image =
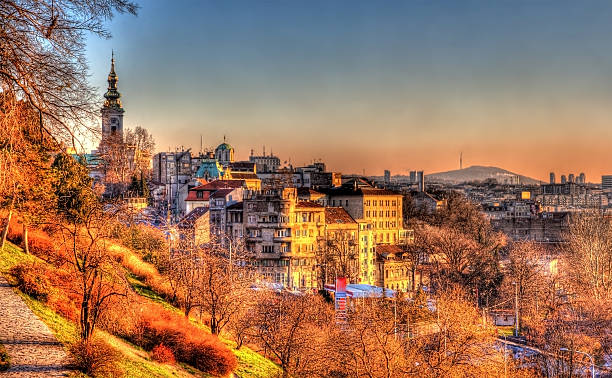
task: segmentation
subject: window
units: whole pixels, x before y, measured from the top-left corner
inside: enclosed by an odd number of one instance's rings
[[[349,200],[345,200],[345,206],[348,206],[349,204]]]
[[[270,245],[265,245],[263,246],[262,247],[262,252],[265,253],[274,253],[274,246]]]
[[[196,197],[199,198],[203,198],[203,192],[201,191],[197,191],[196,193]]]

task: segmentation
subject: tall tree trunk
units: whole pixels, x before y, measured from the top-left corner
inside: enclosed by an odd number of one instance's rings
[[[9,229],[13,211],[13,203],[12,201],[7,218],[5,227],[2,233],[2,238],[0,246],[0,250],[1,252],[4,248],[4,247]]]
[[[29,247],[28,236],[28,225],[24,222],[22,226],[23,232],[23,248],[25,253],[28,254],[30,253]]]

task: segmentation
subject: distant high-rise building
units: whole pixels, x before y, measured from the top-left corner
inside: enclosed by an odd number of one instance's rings
[[[572,173],[570,173],[568,177],[568,181],[571,183],[574,183],[575,181],[575,175]]]
[[[612,189],[612,175],[603,175],[602,178],[602,189]]]
[[[586,184],[586,178],[585,173],[580,173],[579,178],[581,184]]]
[[[550,184],[555,184],[556,178],[555,179],[555,174],[554,172],[550,172]]]
[[[417,179],[418,191],[423,192],[425,191],[424,176],[424,172],[422,171],[418,171],[417,174]]]
[[[389,170],[385,170],[384,173],[384,183],[386,184],[390,184],[391,175]]]
[[[567,182],[566,176],[565,175],[561,175],[561,184],[566,184]]]
[[[416,171],[410,171],[410,183],[415,183],[416,181]]]

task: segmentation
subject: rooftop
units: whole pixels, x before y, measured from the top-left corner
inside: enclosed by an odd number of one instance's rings
[[[296,208],[323,208],[323,206],[317,203],[309,201],[300,201],[296,204]]]
[[[199,207],[194,209],[186,215],[181,219],[178,225],[181,228],[187,228],[192,226],[197,219],[198,219],[207,213],[208,213],[209,208],[207,207]]]
[[[325,207],[325,222],[328,224],[351,224],[351,223],[355,224],[356,222],[344,208],[340,207]]]

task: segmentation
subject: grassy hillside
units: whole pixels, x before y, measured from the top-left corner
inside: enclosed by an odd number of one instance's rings
[[[164,377],[205,376],[207,375],[190,366],[183,364],[169,365],[156,362],[151,359],[148,352],[129,342],[100,330],[99,334],[121,355],[120,370],[130,377]],[[78,330],[76,324],[58,314],[43,302],[35,299],[23,293],[19,293],[26,303],[41,320],[46,323],[60,341],[66,346],[75,341],[78,336]],[[237,377],[267,377],[277,375],[280,370],[274,363],[246,347],[235,351],[233,342],[221,339],[234,353],[238,361],[238,366],[234,373]],[[18,247],[8,242],[4,250],[0,252],[0,273],[7,275],[12,266],[22,263],[35,263],[45,264],[45,262],[32,255],[27,255]],[[163,305],[166,309],[180,313],[180,310],[173,307],[134,274],[131,274],[129,280],[131,285],[142,298]],[[206,326],[192,320],[195,325],[209,332]],[[133,262],[139,258],[132,253],[129,258]],[[146,264],[141,261],[136,261],[137,263]]]

